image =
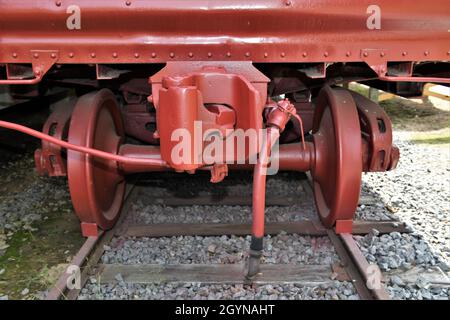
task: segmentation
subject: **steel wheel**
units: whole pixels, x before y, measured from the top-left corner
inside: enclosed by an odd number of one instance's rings
[[[68,176],[70,193],[75,211],[81,221],[85,223],[94,223],[103,229],[111,228],[118,218],[122,205],[125,189],[125,183],[123,175],[119,172],[116,162],[104,160],[74,151],[68,151]],[[117,154],[124,137],[124,128],[118,104],[112,92],[106,89],[84,95],[78,101],[73,111],[68,138],[70,143],[89,147]]]
[[[312,174],[314,182],[314,194],[316,207],[323,224],[327,227],[332,227],[337,220],[352,220],[357,207],[360,193],[362,168],[361,147],[361,133],[357,108],[351,95],[348,91],[340,89],[332,89],[327,85],[320,91],[314,117],[313,130],[314,143],[316,151],[316,159]]]

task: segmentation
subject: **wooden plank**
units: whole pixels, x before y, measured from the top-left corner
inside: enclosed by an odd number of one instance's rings
[[[183,206],[202,205],[221,206],[225,205],[230,206],[252,206],[252,195],[247,195],[243,196],[239,195],[227,195],[222,197],[213,195],[203,195],[201,196],[189,197],[185,198],[177,197],[156,197],[149,200],[154,204],[168,206]],[[299,203],[300,195],[287,197],[276,197],[272,196],[266,198],[266,206],[290,206]]]
[[[142,225],[133,225],[124,230],[120,235],[132,237],[159,237],[182,236],[213,236],[230,235],[243,236],[251,234],[252,224],[250,222],[238,224],[214,223],[176,223],[164,224]],[[315,220],[303,220],[305,221],[287,222],[270,222],[265,225],[265,234],[276,235],[283,231],[289,234],[295,234],[313,236],[323,236],[327,235],[326,229],[322,226],[320,222]],[[353,230],[353,234],[364,235],[369,233],[374,229],[378,230],[380,234],[389,233],[394,231],[401,232],[409,232],[405,224],[387,221],[354,221]]]
[[[376,229],[380,234],[384,234],[394,232],[407,233],[412,231],[406,227],[407,224],[393,221],[369,221],[357,220],[359,221],[354,221],[353,225],[353,229],[352,234],[363,235],[370,233],[372,229]]]
[[[404,283],[411,284],[416,284],[420,281],[434,286],[445,287],[450,288],[450,277],[443,272],[440,268],[436,266],[425,268],[418,266],[414,266],[410,269],[405,271],[397,269],[398,270],[392,270],[387,273],[387,277],[398,276]]]
[[[430,96],[440,98],[440,99],[450,101],[450,88],[445,86],[429,83],[424,86],[423,92],[423,96]]]
[[[247,271],[244,264],[192,264],[170,265],[145,264],[131,265],[123,265],[110,264],[99,267],[99,277],[100,283],[116,283],[118,275],[127,283],[137,283],[141,284],[154,283],[181,282],[198,282],[208,284],[237,284],[246,283],[245,276]],[[313,286],[332,283],[332,270],[330,265],[301,265],[279,264],[261,264],[261,274],[251,283],[298,283],[307,286]]]
[[[174,224],[164,224],[142,225],[129,226],[127,230],[121,235],[133,237],[158,237],[181,236],[206,236],[235,235],[242,236],[251,234],[252,223],[235,224],[215,223],[206,223],[202,224],[194,223],[180,223]],[[273,235],[278,234],[283,231],[290,234],[298,234],[316,236],[322,236],[326,235],[326,231],[321,225],[310,220],[295,222],[277,222],[267,223],[265,229],[265,233]]]

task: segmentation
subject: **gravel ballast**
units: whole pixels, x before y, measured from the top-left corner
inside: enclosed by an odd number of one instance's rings
[[[446,147],[422,144],[414,144],[408,141],[410,135],[406,133],[397,133],[395,142],[400,149],[400,161],[397,168],[391,172],[381,173],[368,173],[363,175],[363,180],[365,187],[370,189],[380,200],[393,214],[385,213],[407,223],[418,234],[422,236],[429,245],[432,251],[439,255],[446,263],[450,265],[450,149]],[[377,209],[382,212],[382,208]]]
[[[355,237],[368,261],[379,266],[386,278],[386,288],[393,299],[450,299],[448,286],[435,285],[419,279],[414,283],[409,283],[396,274],[423,267],[424,272],[438,268],[444,275],[447,271],[448,229],[449,169],[444,150],[430,146],[422,146],[409,143],[407,136],[400,134],[395,141],[401,152],[401,160],[397,169],[386,173],[371,173],[363,175],[362,197],[370,199],[358,205],[357,220],[394,220],[405,221],[413,227],[413,233],[403,234],[396,232],[380,236],[376,230],[364,237]],[[293,284],[283,285],[262,285],[250,287],[239,285],[211,285],[195,283],[169,283],[161,285],[127,284],[120,280],[117,284],[100,284],[93,277],[81,293],[79,299],[303,299],[358,299],[351,282],[334,281],[333,285],[312,287]],[[218,237],[192,237],[115,239],[106,249],[101,263],[139,264],[214,263],[245,263],[249,242],[249,237]],[[166,207],[148,202],[144,195],[132,207],[133,223],[227,222],[243,222],[251,219],[251,208],[243,206],[210,206]],[[327,237],[314,238],[283,234],[266,238],[263,263],[332,264],[339,260]],[[316,215],[312,199],[308,198],[305,202],[286,207],[271,207],[267,209],[267,221],[296,221],[304,219],[314,219]],[[302,197],[308,197],[305,192],[283,179],[271,178],[270,187],[275,190],[283,186],[283,195],[302,192]],[[235,190],[248,193],[248,180],[244,179]],[[226,193],[233,193],[233,187],[228,185]],[[195,187],[195,178],[189,185],[190,190]],[[169,188],[175,190],[183,185],[178,180],[178,186]],[[200,194],[206,189],[202,185]]]

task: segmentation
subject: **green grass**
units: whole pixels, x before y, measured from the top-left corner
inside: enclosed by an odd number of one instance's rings
[[[433,132],[427,132],[417,133],[413,134],[412,140],[411,141],[418,144],[428,144],[437,145],[446,144],[450,144],[450,129],[448,130],[441,130]]]

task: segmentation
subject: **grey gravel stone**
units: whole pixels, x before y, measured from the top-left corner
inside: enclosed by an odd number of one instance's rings
[[[21,291],[21,295],[24,296],[28,294],[30,292],[28,288],[26,288]]]

